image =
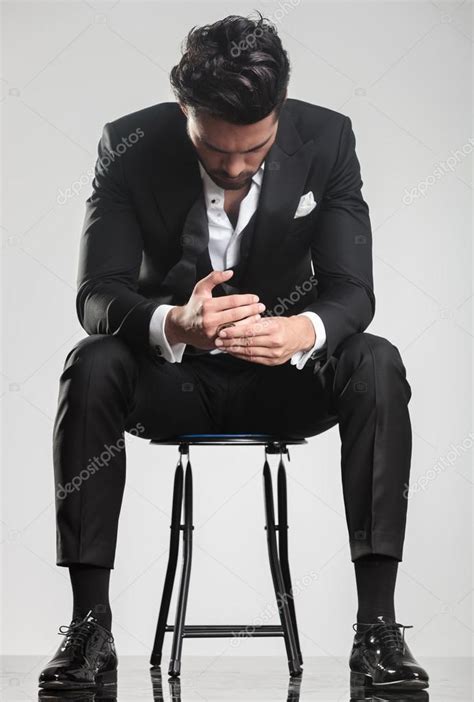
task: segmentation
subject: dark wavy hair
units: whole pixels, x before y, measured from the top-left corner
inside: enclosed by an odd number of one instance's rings
[[[251,124],[264,118],[274,111],[277,118],[284,101],[290,73],[289,59],[273,24],[258,12],[259,17],[254,20],[233,14],[209,25],[191,28],[184,42],[181,60],[171,69],[170,80],[173,91],[179,102],[197,112],[203,111],[234,124]]]

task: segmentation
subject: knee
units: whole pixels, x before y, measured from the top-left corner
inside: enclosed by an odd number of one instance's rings
[[[122,340],[115,336],[103,334],[97,334],[83,338],[71,349],[66,358],[64,366],[64,373],[69,379],[76,378],[85,381],[100,382],[110,377],[119,374],[127,376],[134,370],[135,360],[130,347]]]
[[[406,378],[406,370],[398,348],[387,339],[383,337],[366,332],[361,332],[347,337],[341,346],[341,353],[350,358],[352,362],[360,363],[367,362],[375,366],[380,370],[388,374],[394,371]]]
[[[358,356],[368,356],[379,362],[389,364],[393,363],[398,364],[403,364],[399,351],[388,339],[366,332],[360,332],[347,337],[341,345],[341,349],[347,354]]]

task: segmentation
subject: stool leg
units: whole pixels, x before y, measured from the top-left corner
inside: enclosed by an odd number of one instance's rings
[[[150,660],[151,666],[159,666],[161,663],[163,643],[176,571],[179,548],[180,525],[183,497],[183,471],[182,458],[181,455],[175,471],[172,504],[172,512],[170,530],[170,535],[169,556],[162,597],[157,626],[152,654]]]
[[[300,664],[303,664],[298,632],[289,563],[288,554],[288,518],[287,495],[287,483],[285,466],[282,458],[280,458],[277,483],[278,487],[278,508],[279,540],[279,553],[286,596],[293,626]]]
[[[272,479],[268,461],[266,458],[263,471],[264,487],[267,540],[270,566],[285,643],[287,653],[290,675],[301,675],[302,671],[296,638],[293,623],[288,604],[284,581],[277,548],[276,531],[274,507]]]
[[[184,495],[184,516],[183,539],[183,562],[181,578],[174,629],[173,639],[168,674],[172,677],[179,676],[181,665],[181,655],[187,602],[191,569],[192,557],[193,506],[192,504],[193,498],[192,471],[189,456],[185,474]]]

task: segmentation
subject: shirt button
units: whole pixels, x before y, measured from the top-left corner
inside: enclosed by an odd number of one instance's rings
[[[163,354],[163,351],[161,346],[157,345],[154,346],[157,355],[160,356],[164,355]]]

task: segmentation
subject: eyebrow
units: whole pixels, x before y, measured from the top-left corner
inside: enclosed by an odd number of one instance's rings
[[[221,149],[218,148],[203,139],[203,143],[209,148],[220,153],[234,153],[234,152]],[[270,139],[272,135],[270,135],[266,140],[256,146],[253,147],[245,151],[239,152],[237,153],[248,153],[257,150],[266,144]]]

